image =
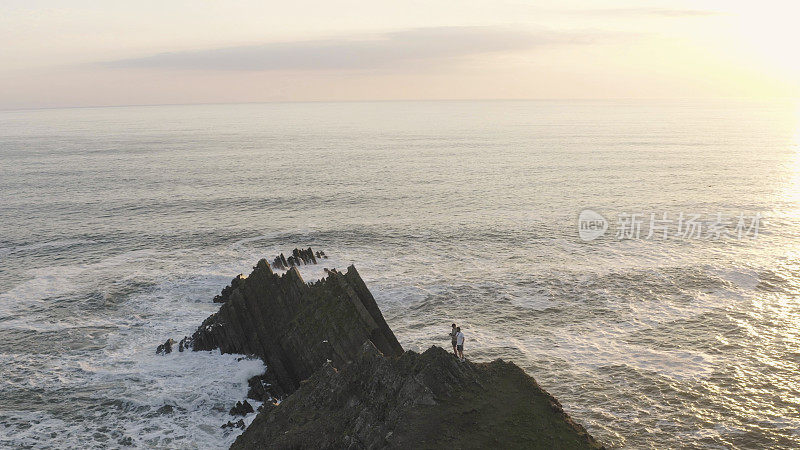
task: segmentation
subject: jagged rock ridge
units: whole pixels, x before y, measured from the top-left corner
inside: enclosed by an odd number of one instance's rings
[[[283,253],[275,257],[270,268],[277,269],[286,270],[291,267],[310,264],[317,264],[319,260],[328,258],[324,251],[318,251],[314,252],[311,247],[304,249],[294,248],[291,256],[287,259]],[[213,301],[216,303],[223,303],[227,301],[230,295],[239,285],[244,279],[241,273],[231,281],[230,285],[224,288],[220,294],[214,297]]]
[[[219,349],[224,352],[259,356],[267,365],[267,373],[250,379],[248,397],[265,402],[254,422],[238,438],[232,448],[487,448],[603,448],[582,427],[571,420],[557,401],[516,365],[498,360],[486,364],[460,363],[453,355],[436,346],[421,354],[403,351],[354,265],[344,273],[326,269],[327,278],[310,284],[305,283],[294,265],[281,275],[274,273],[266,260],[261,259],[248,277],[237,276],[215,300],[223,303],[218,312],[207,318],[192,336],[180,340],[178,351]],[[311,261],[324,256],[323,252],[314,253],[310,250],[295,250],[291,261]],[[230,414],[246,414],[253,408],[246,401],[233,407]],[[176,341],[170,339],[158,347],[158,353],[170,353]],[[244,428],[243,420],[226,423],[222,428]],[[274,395],[289,395],[277,406],[271,400]]]
[[[293,266],[298,266],[302,264],[317,264],[319,259],[326,259],[327,257],[323,251],[314,252],[310,247],[306,249],[301,249],[295,248],[293,251],[291,256],[287,259],[283,253],[274,258],[272,265],[273,268],[280,269],[287,269]]]
[[[375,301],[354,266],[350,266],[345,274],[331,269],[325,279],[309,284],[304,281],[296,267],[291,267],[282,275],[275,274],[266,260],[261,259],[248,277],[237,277],[232,285],[224,290],[225,301],[218,312],[207,318],[188,341],[194,350],[209,350],[219,348],[222,352],[255,355],[264,360],[273,379],[284,393],[290,393],[329,359],[337,367],[356,357],[362,342],[370,341],[384,354],[394,356],[402,355],[403,349],[386,323]]]

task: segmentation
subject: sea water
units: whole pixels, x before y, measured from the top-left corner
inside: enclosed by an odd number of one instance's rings
[[[265,369],[261,361],[217,352],[185,352],[156,357],[154,348],[166,339],[187,336],[219,306],[210,301],[238,272],[247,274],[258,259],[309,246],[331,255],[322,266],[341,269],[354,262],[404,348],[419,351],[433,345],[449,346],[450,323],[457,322],[466,334],[465,356],[477,362],[500,358],[517,362],[597,438],[610,447],[800,447],[800,223],[800,112],[789,102],[702,101],[453,101],[443,102],[296,103],[0,111],[0,446],[214,448],[230,444],[241,430],[220,428],[231,418],[227,411],[247,394],[247,378]],[[718,214],[730,221],[728,236],[679,234],[677,218],[697,214],[707,228]],[[594,240],[580,239],[578,217],[588,208],[607,220],[608,232]],[[651,216],[673,220],[668,236],[646,236]],[[629,215],[641,218],[642,234],[623,233]],[[300,269],[307,282],[323,276],[317,267]],[[737,218],[745,220],[750,234],[736,235]]]

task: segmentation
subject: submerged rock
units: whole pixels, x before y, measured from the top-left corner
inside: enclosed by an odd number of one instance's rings
[[[157,409],[156,413],[159,414],[169,414],[173,413],[174,409],[174,405],[166,404],[161,407]]]

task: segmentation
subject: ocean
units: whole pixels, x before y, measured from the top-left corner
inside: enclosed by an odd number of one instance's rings
[[[296,103],[122,107],[0,111],[0,446],[45,448],[116,447],[217,448],[231,444],[240,430],[221,429],[230,407],[247,394],[247,378],[264,370],[261,361],[213,352],[185,352],[156,357],[155,348],[166,339],[187,336],[219,306],[210,300],[239,273],[248,274],[258,259],[309,246],[329,254],[325,267],[342,269],[355,263],[403,347],[418,352],[432,345],[449,346],[450,323],[457,322],[466,334],[465,356],[477,362],[500,358],[517,363],[561,402],[568,413],[611,448],[798,448],[800,437],[800,111],[792,102],[704,101],[442,101],[432,102]],[[588,208],[608,230],[593,238],[581,234],[579,215]],[[322,267],[302,267],[306,282],[322,276]]]

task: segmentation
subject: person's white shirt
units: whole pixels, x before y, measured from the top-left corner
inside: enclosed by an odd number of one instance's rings
[[[456,337],[457,345],[463,345],[464,343],[464,335],[460,330],[458,333],[457,331]]]

